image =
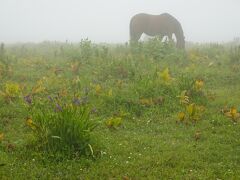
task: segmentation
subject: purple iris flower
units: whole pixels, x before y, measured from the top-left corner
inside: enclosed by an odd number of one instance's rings
[[[25,102],[29,104],[29,105],[32,104],[32,100],[31,95],[26,95],[28,96],[24,96],[24,98]]]
[[[53,101],[53,99],[49,94],[48,98],[52,103]]]
[[[81,105],[81,101],[77,98],[74,98],[72,102],[73,104],[79,106],[77,105]]]
[[[56,106],[55,111],[59,111],[57,112],[62,111],[62,107],[58,104],[56,104]]]

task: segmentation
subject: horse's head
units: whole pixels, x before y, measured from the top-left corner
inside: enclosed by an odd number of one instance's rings
[[[177,39],[177,43],[176,44],[177,48],[181,49],[185,49],[185,37],[183,36],[179,36]]]

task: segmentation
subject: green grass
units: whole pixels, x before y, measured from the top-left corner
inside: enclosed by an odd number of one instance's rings
[[[44,43],[33,45],[29,44],[5,47],[4,54],[0,57],[5,59],[4,64],[0,62],[0,91],[4,92],[5,84],[11,82],[19,84],[20,91],[19,97],[6,100],[6,95],[1,94],[0,101],[0,133],[5,134],[0,144],[0,179],[7,179],[162,179],[240,179],[240,173],[240,123],[239,119],[235,122],[220,112],[226,105],[229,109],[233,106],[240,110],[240,84],[240,58],[236,48],[233,55],[231,50],[221,45],[211,45],[197,46],[182,52],[175,49],[169,45],[159,44],[155,40],[132,49],[126,45],[95,45],[88,40],[84,40],[79,44]],[[34,96],[36,101],[41,102],[49,95],[54,96],[58,95],[71,101],[73,97],[88,97],[88,106],[91,110],[90,120],[98,123],[91,137],[94,156],[79,155],[77,151],[72,151],[70,156],[60,152],[52,152],[37,148],[31,130],[26,124],[26,118],[30,115],[22,98],[31,92],[40,79],[45,91],[36,92]],[[180,105],[178,96],[186,89],[191,102],[206,107],[196,122],[178,122],[177,114],[184,109],[184,105]],[[121,118],[120,126],[114,128],[106,126],[106,121],[112,118]],[[199,93],[193,88],[195,81],[201,79],[205,83]],[[165,82],[160,75],[168,67],[172,80]],[[159,51],[152,47],[159,47]],[[47,115],[45,120],[51,119]],[[9,61],[6,66],[6,57]]]

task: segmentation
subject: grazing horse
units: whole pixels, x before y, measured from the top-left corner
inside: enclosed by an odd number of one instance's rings
[[[138,41],[143,33],[144,33],[150,36],[158,36],[156,35],[164,36],[168,36],[169,39],[172,39],[172,34],[175,34],[177,40],[176,44],[177,48],[184,49],[185,47],[185,40],[183,32],[182,27],[178,20],[171,15],[167,13],[165,13],[158,15],[153,15],[141,13],[137,14],[131,18],[130,25],[130,40],[133,41]]]

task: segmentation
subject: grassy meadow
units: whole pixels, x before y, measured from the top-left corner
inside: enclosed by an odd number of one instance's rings
[[[31,44],[1,45],[0,50],[0,179],[128,179],[240,179],[240,58],[240,47],[221,44],[214,44],[194,45],[183,51],[177,49],[170,43],[162,43],[156,38],[147,42],[131,45],[127,44],[95,44],[86,39],[74,44],[69,43],[45,42],[37,44]]]

